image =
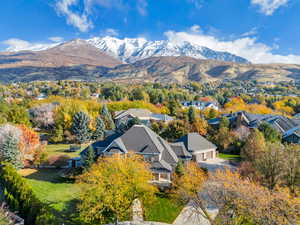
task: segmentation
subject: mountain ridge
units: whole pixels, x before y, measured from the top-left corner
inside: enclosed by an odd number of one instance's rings
[[[96,37],[86,40],[91,44],[98,48],[102,51],[112,56],[117,58],[122,61],[128,63],[133,63],[140,60],[151,57],[168,56],[188,56],[193,57],[199,59],[211,59],[223,61],[227,61],[241,63],[250,63],[249,61],[239,56],[226,52],[215,51],[211,49],[204,46],[197,45],[186,41],[182,42],[175,42],[167,40],[153,41],[148,41],[142,38],[130,38],[120,39],[112,37]]]
[[[105,81],[128,82],[150,82],[173,83],[182,83],[192,81],[203,82],[228,79],[237,80],[278,81],[300,81],[300,65],[284,64],[255,64],[228,62],[216,60],[198,59],[194,57],[184,56],[164,56],[150,57],[130,63],[125,64],[119,60],[98,49],[93,45],[83,40],[78,39],[65,43],[61,44],[47,50],[39,51],[4,52],[0,54],[0,81],[5,82],[25,82],[37,80],[82,80]]]

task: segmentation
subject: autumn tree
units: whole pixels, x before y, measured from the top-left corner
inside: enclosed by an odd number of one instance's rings
[[[286,146],[284,156],[284,173],[282,177],[283,182],[288,186],[291,192],[291,193],[295,194],[296,193],[296,189],[300,187],[300,149],[299,145],[293,144]]]
[[[175,174],[174,181],[174,187],[173,192],[177,198],[185,203],[192,201],[195,211],[200,215],[207,219],[211,222],[213,222],[213,218],[211,216],[208,212],[206,206],[207,206],[205,200],[202,198],[201,193],[204,184],[207,177],[203,170],[199,167],[197,163],[193,162],[188,162],[185,166],[181,166],[181,170]]]
[[[207,201],[207,204],[211,207],[219,209],[219,213],[213,221],[212,224],[220,225],[223,224],[233,225],[240,224],[298,224],[300,217],[299,209],[300,205],[300,199],[296,198],[292,199],[288,194],[282,190],[276,191],[272,191],[248,179],[243,179],[238,172],[232,172],[229,170],[222,171],[218,169],[213,175],[212,173],[202,189],[202,199]]]
[[[19,127],[21,131],[20,142],[20,148],[23,160],[29,159],[27,160],[32,160],[36,150],[40,147],[41,144],[40,143],[39,135],[30,128],[24,125],[20,125]]]
[[[90,132],[89,125],[90,119],[88,115],[86,113],[82,112],[79,112],[75,114],[73,118],[72,128],[72,132],[75,136],[78,143],[79,142],[81,144],[87,142],[90,138]]]
[[[265,139],[263,135],[258,129],[254,129],[248,137],[246,141],[244,146],[241,151],[241,157],[246,160],[250,161],[254,161],[260,154],[264,152],[266,148],[266,144]]]
[[[254,163],[255,168],[257,168],[263,179],[263,183],[270,189],[274,188],[281,178],[283,174],[283,167],[284,157],[283,153],[284,153],[282,145],[277,143],[268,143],[266,148],[265,151],[255,158]]]
[[[201,135],[205,135],[207,134],[208,124],[206,120],[202,118],[199,118],[195,120],[191,125],[191,131],[199,133]]]
[[[92,165],[91,169],[79,177],[78,181],[82,188],[79,207],[80,217],[83,221],[92,224],[103,224],[126,219],[130,214],[131,207],[134,200],[138,199],[144,204],[149,204],[154,197],[156,189],[149,181],[152,180],[152,174],[147,163],[143,159],[142,157],[132,153],[127,154],[129,155],[115,155],[102,158],[96,163]]]
[[[229,130],[229,128],[225,127],[221,127],[218,131],[213,138],[214,140],[221,150],[227,150],[230,145],[234,143],[235,139],[236,139],[234,133]]]

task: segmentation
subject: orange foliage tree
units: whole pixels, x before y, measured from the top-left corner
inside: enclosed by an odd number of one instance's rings
[[[19,127],[21,131],[20,142],[20,149],[22,157],[23,160],[26,161],[28,160],[32,161],[34,160],[34,156],[40,149],[41,145],[39,137],[39,135],[30,128],[24,125],[20,125]]]

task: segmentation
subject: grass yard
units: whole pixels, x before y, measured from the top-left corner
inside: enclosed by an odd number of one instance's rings
[[[73,157],[78,157],[80,152],[88,146],[89,145],[82,145],[80,150],[78,150],[75,152],[67,152],[70,146],[70,144],[48,144],[46,147],[46,152],[48,153],[48,157],[56,155],[66,155],[72,158]]]
[[[233,154],[219,153],[218,156],[220,158],[228,160],[236,161],[240,161],[241,159],[240,155]]]
[[[172,224],[177,217],[183,209],[184,205],[174,200],[167,197],[168,196],[163,195],[159,194],[161,195],[157,195],[157,199],[150,207],[146,208],[145,209],[145,213],[146,217],[145,220],[149,221],[153,221],[169,223]]]
[[[76,219],[78,216],[76,212],[76,205],[77,199],[79,192],[79,186],[72,181],[63,179],[58,174],[59,170],[55,169],[41,169],[37,170],[33,169],[26,169],[19,171],[26,179],[28,183],[32,187],[34,192],[39,199],[50,206],[54,209],[57,215],[58,220],[57,225],[61,225],[63,220],[64,225],[73,225],[77,224]]]
[[[24,169],[19,172],[27,180],[28,184],[32,187],[34,192],[39,199],[53,208],[57,217],[57,225],[81,225],[78,221],[78,213],[76,209],[77,200],[80,189],[79,185],[74,183],[73,181],[64,179],[59,176],[59,169]],[[146,216],[145,220],[169,223],[173,223],[183,208],[185,206],[173,200],[162,194],[157,194],[157,200],[153,204],[145,209]]]

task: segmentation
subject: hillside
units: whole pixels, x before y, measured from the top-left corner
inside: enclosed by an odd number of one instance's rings
[[[121,63],[120,61],[100,51],[92,45],[82,40],[77,39],[72,41],[61,44],[52,48],[40,51],[30,51],[12,52],[8,52],[0,53],[0,68],[8,68],[28,66],[39,67],[49,67],[72,66],[82,64],[88,65],[101,66],[112,67]]]
[[[227,79],[246,80],[269,81],[281,81],[300,80],[300,65],[274,64],[243,64],[210,60],[202,60],[189,57],[154,57],[152,58],[145,59],[132,64],[124,64],[108,70],[102,79],[107,79],[123,81],[130,80],[140,81],[163,82],[167,83],[170,82],[202,81],[202,82]]]
[[[0,81],[5,82],[15,82],[19,81],[26,82],[36,80],[90,80],[109,81],[132,82],[163,82],[161,83],[196,81],[204,82],[209,81],[229,79],[246,80],[269,81],[281,81],[300,80],[300,65],[276,64],[258,64],[240,63],[201,59],[184,56],[168,56],[152,57],[137,61],[130,64],[124,64],[118,59],[112,57],[85,41],[81,40],[73,40],[73,41],[58,45],[50,49],[39,51],[6,52],[0,53]]]

